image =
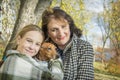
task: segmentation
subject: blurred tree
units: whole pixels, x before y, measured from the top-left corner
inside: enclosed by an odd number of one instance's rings
[[[109,65],[113,65],[117,67],[118,65],[116,64],[120,64],[120,17],[119,12],[120,14],[120,8],[119,10],[120,6],[120,0],[117,0],[115,3],[114,0],[113,0],[109,3],[113,6],[110,7],[106,6],[105,2],[104,5],[104,11],[102,15],[103,17],[103,24],[105,24],[100,26],[102,33],[103,39],[102,37],[103,41],[103,50],[102,55],[104,55],[104,49],[107,39],[111,40],[110,41],[110,47],[112,52],[111,53],[113,52],[114,55],[108,63],[109,64],[104,67],[106,68],[107,66],[108,70],[111,66]],[[103,0],[105,1],[107,0]],[[104,64],[104,61],[103,62]]]
[[[114,56],[114,57],[116,61],[116,63],[119,63],[120,65],[120,8],[119,10],[120,6],[120,0],[116,1],[113,5],[112,3],[112,11],[110,15],[110,19],[109,22],[111,26],[110,25],[110,29],[112,32],[111,36],[111,40],[112,44],[111,42],[111,48],[113,48],[114,52],[115,50],[116,56]]]
[[[112,44],[111,43],[112,49],[113,47],[116,53],[117,58],[119,56],[120,58],[120,8],[119,10],[120,6],[120,0],[119,0],[113,4],[112,5],[112,14],[110,16],[111,19],[109,21],[111,25],[110,28],[112,32],[111,36],[112,34],[111,38]]]
[[[2,20],[2,35],[4,39],[4,40],[6,43],[7,44],[10,38],[12,31],[14,27],[15,22],[18,14],[19,7],[20,3],[19,5],[19,0],[9,2],[11,1],[9,0],[3,0],[2,3],[2,7],[1,5],[2,11],[2,18],[1,16]]]
[[[120,0],[119,0],[115,2],[113,1],[115,0],[111,0],[109,4],[111,5],[109,6],[107,6],[106,0],[104,0],[103,6],[104,8],[104,12],[99,14],[98,15],[97,22],[102,33],[102,41],[103,41],[102,45],[103,51],[101,53],[102,56],[104,56],[102,60],[102,62],[103,64],[105,59],[104,48],[107,43],[107,40],[110,40],[111,45],[110,46],[111,49],[114,50],[115,53],[117,57],[120,55],[120,26],[119,28],[120,24],[120,14],[119,16],[120,10],[119,11],[120,4]]]

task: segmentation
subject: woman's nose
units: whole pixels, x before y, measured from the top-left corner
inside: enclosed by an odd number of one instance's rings
[[[61,37],[64,33],[65,32],[61,29],[60,30],[59,28],[58,33]]]

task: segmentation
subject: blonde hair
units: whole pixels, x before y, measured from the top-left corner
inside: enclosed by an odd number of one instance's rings
[[[40,32],[43,36],[44,39],[44,34],[40,27],[36,25],[32,24],[28,24],[30,25],[27,25],[20,30],[17,34],[14,39],[11,43],[13,43],[15,45],[11,48],[16,49],[17,47],[17,42],[16,42],[19,35],[21,38],[24,37],[25,34],[30,31],[36,31]]]

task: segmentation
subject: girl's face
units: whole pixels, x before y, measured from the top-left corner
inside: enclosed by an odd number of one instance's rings
[[[36,31],[30,31],[26,33],[21,39],[20,35],[17,40],[18,47],[17,48],[17,49],[20,53],[32,56],[32,57],[36,55],[38,52],[40,48],[41,44],[43,40],[43,36],[40,32]]]
[[[69,40],[70,38],[70,30],[68,22],[66,20],[62,21],[61,20],[57,20],[53,18],[53,20],[52,18],[48,25],[48,36],[57,44],[59,48],[64,49],[64,48]]]

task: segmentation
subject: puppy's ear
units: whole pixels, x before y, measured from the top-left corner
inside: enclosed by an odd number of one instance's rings
[[[40,59],[40,49],[37,54],[35,56],[39,61]]]

